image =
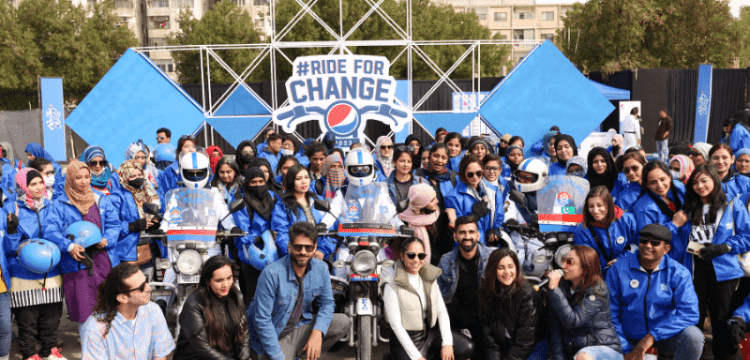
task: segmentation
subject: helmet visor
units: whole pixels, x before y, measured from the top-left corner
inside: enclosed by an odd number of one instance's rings
[[[372,167],[369,165],[357,165],[353,166],[349,166],[348,168],[348,172],[351,176],[359,178],[365,177],[372,174]]]
[[[184,169],[182,173],[183,173],[183,178],[188,181],[195,182],[201,181],[202,180],[206,178],[207,174],[207,169],[198,169],[194,170],[190,169]]]
[[[534,183],[538,180],[539,176],[539,175],[522,171],[516,171],[515,176],[516,182],[523,184],[529,184]]]

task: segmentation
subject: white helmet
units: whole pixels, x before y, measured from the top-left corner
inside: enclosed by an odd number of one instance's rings
[[[346,175],[349,184],[359,186],[369,185],[374,179],[374,161],[372,155],[364,149],[360,148],[356,148],[347,154],[344,164],[344,168]]]
[[[180,173],[185,187],[193,189],[194,188],[204,188],[209,181],[211,173],[209,160],[207,156],[200,152],[190,152],[183,155],[180,159]]]
[[[548,174],[548,167],[541,159],[531,158],[523,161],[519,164],[513,175],[513,183],[516,190],[526,193],[539,190],[543,185]],[[528,182],[524,181],[523,184],[520,180],[518,173],[522,171],[533,175],[531,179],[527,179]]]

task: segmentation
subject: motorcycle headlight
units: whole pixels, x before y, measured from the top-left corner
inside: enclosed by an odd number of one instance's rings
[[[351,269],[356,273],[362,275],[368,275],[372,273],[376,270],[377,264],[377,258],[372,252],[368,251],[360,251],[352,258],[351,263]]]
[[[565,258],[572,248],[572,244],[564,244],[557,249],[554,255],[554,259],[555,263],[559,268],[563,268],[563,265],[565,261]]]
[[[203,261],[200,253],[194,250],[185,250],[179,254],[178,258],[176,262],[176,267],[178,271],[182,274],[187,275],[194,275],[198,273],[201,267]]]

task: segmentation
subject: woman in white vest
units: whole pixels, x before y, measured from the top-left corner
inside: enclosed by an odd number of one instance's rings
[[[395,336],[390,339],[390,357],[395,360],[422,360],[439,356],[442,360],[469,359],[473,352],[473,344],[469,338],[457,331],[451,331],[448,313],[436,280],[443,273],[439,268],[425,262],[426,255],[423,241],[415,237],[402,241],[399,257],[395,266],[395,273],[387,281],[384,291],[385,314]]]

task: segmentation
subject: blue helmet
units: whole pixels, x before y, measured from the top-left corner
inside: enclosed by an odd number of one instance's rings
[[[155,162],[165,161],[174,162],[176,159],[176,148],[171,144],[161,144],[155,147],[153,154]]]
[[[279,259],[278,250],[274,238],[269,230],[264,231],[260,237],[262,241],[260,244],[255,241],[251,241],[250,244],[243,245],[245,252],[245,259],[241,259],[245,262],[249,264],[259,271],[261,271],[269,264]]]
[[[27,240],[20,244],[17,252],[20,263],[28,270],[34,273],[41,274],[45,274],[54,268],[59,264],[61,253],[57,245],[47,240],[40,239],[36,238]]]
[[[69,225],[66,232],[66,237],[81,247],[86,248],[97,244],[102,241],[102,237],[100,229],[94,224],[88,221],[82,221],[77,221]]]

